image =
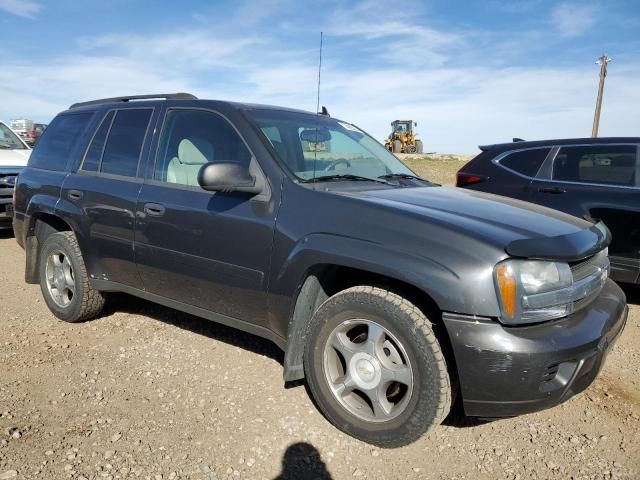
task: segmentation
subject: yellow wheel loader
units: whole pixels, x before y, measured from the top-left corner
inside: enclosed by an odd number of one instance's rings
[[[423,145],[421,140],[417,138],[414,129],[418,124],[410,120],[394,120],[391,124],[392,130],[385,143],[385,147],[390,151],[394,153],[423,153]]]

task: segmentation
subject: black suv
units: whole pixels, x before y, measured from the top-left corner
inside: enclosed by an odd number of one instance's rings
[[[584,138],[527,142],[522,141],[481,147],[482,152],[459,171],[457,177],[457,186],[517,198],[566,212],[592,222],[603,221],[612,233],[612,240],[609,250],[613,279],[620,282],[640,283],[640,138]]]
[[[444,419],[457,392],[467,415],[509,416],[553,406],[587,387],[597,375],[610,345],[625,326],[627,310],[624,294],[608,277],[608,229],[559,212],[511,199],[436,185],[419,177],[358,127],[328,116],[281,108],[197,99],[189,94],[118,98],[77,104],[52,120],[17,182],[14,225],[17,240],[26,250],[26,282],[39,283],[47,305],[56,316],[71,323],[98,316],[108,292],[124,292],[268,338],[284,350],[284,381],[305,378],[321,412],[338,428],[358,438],[385,447],[401,446],[419,437]]]

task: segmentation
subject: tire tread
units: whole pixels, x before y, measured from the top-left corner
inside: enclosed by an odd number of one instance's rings
[[[390,307],[398,309],[408,316],[411,321],[414,335],[421,335],[429,345],[430,353],[435,359],[434,371],[439,372],[436,389],[437,396],[435,408],[436,414],[431,418],[424,412],[417,412],[413,420],[407,423],[404,435],[396,435],[393,439],[387,440],[380,439],[370,442],[384,448],[394,448],[405,445],[413,441],[418,437],[426,435],[442,422],[449,413],[452,403],[452,391],[451,378],[446,361],[438,340],[433,330],[432,323],[420,309],[410,301],[395,293],[386,289],[373,286],[362,285],[349,288],[339,292],[325,301],[318,310],[331,301],[334,307],[340,308],[340,304],[344,304],[344,308],[352,307],[354,300],[359,299],[365,294],[369,304],[373,303],[382,311],[390,311]],[[340,422],[336,419],[329,417],[329,421],[340,427]],[[420,342],[415,343],[416,348],[421,348]]]
[[[105,303],[105,298],[103,293],[95,289],[90,285],[83,257],[76,237],[74,233],[70,231],[63,231],[50,235],[47,240],[55,236],[63,240],[74,256],[77,265],[74,274],[75,278],[80,284],[76,290],[82,292],[81,303],[78,312],[71,318],[64,318],[63,320],[73,323],[80,322],[94,318],[99,315],[103,308]]]

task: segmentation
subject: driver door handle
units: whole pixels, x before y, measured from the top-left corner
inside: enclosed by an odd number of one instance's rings
[[[153,203],[146,203],[144,206],[144,211],[147,215],[156,217],[160,217],[164,215],[165,211],[165,207],[159,204]]]
[[[81,200],[83,197],[83,192],[82,192],[78,190],[69,190],[67,193],[67,197],[72,200]]]

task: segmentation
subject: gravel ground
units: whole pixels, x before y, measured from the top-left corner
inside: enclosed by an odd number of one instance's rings
[[[0,277],[0,478],[85,479],[297,479],[316,478],[411,479],[640,478],[640,292],[627,289],[632,304],[629,324],[609,356],[603,372],[591,388],[561,406],[540,413],[482,424],[457,416],[420,441],[398,450],[381,450],[348,437],[331,426],[315,408],[302,384],[285,389],[282,379],[282,353],[268,341],[124,295],[113,296],[102,318],[73,326],[57,320],[47,311],[38,286],[23,283],[23,253],[9,232],[0,232],[2,267]]]

